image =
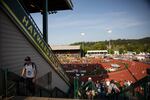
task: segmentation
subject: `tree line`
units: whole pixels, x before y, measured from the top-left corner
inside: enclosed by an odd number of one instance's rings
[[[122,39],[112,40],[108,41],[108,40],[103,41],[89,42],[79,42],[71,44],[72,45],[81,45],[81,47],[85,53],[88,50],[106,50],[106,49],[110,51],[112,54],[114,51],[118,51],[121,53],[119,54],[126,53],[128,51],[132,51],[137,53],[138,55],[141,52],[145,52],[150,53],[150,37],[145,37],[147,38],[137,39]],[[109,43],[110,41],[110,45],[109,47]]]

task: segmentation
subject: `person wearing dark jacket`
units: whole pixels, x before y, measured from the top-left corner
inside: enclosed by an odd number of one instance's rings
[[[95,82],[93,82],[91,77],[89,77],[88,80],[83,87],[84,90],[85,88],[86,94],[87,95],[89,100],[93,100],[94,97],[97,91],[96,87],[94,83]]]

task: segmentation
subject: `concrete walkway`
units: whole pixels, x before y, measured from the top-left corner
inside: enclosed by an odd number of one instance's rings
[[[47,97],[23,97],[24,96],[10,97],[10,98],[6,98],[4,100],[79,100],[79,99],[69,99],[69,98],[47,98]],[[81,99],[80,99],[81,100]],[[85,99],[84,100],[85,100]]]
[[[71,99],[72,98],[24,97],[24,96],[9,97],[9,98],[2,99],[2,100],[87,100],[87,99]],[[94,99],[94,100],[107,100],[107,99]],[[1,99],[0,99],[1,100]]]

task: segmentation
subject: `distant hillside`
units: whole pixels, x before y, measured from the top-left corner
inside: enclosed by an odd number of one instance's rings
[[[122,39],[112,40],[110,41],[111,47],[111,49],[110,49],[112,52],[112,54],[114,50],[117,50],[121,52],[121,53],[125,53],[127,51],[134,51],[138,53],[141,52],[150,52],[150,37],[145,37],[147,38],[137,39]],[[74,43],[70,45],[80,45],[82,44],[82,47],[83,47],[85,52],[88,50],[98,50],[96,49],[102,50],[107,49],[109,45],[109,41],[99,41],[95,42],[84,42],[83,45],[82,42]]]

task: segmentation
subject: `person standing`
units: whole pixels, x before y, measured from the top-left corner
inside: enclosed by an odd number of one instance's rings
[[[108,94],[112,94],[120,92],[120,90],[115,83],[113,79],[112,81],[111,79],[110,84],[108,87],[107,95]]]
[[[97,91],[96,87],[94,83],[95,82],[93,82],[91,77],[89,77],[88,80],[83,87],[83,89],[85,89],[87,97],[88,95],[88,100],[93,100],[95,95],[96,95]]]
[[[31,58],[28,56],[26,58],[25,56],[24,62],[25,60],[24,66],[22,70],[21,75],[23,77],[25,77],[26,83],[26,87],[30,92],[32,95],[35,95],[35,86],[34,85],[37,73],[37,71],[36,66],[34,62],[31,62]]]

